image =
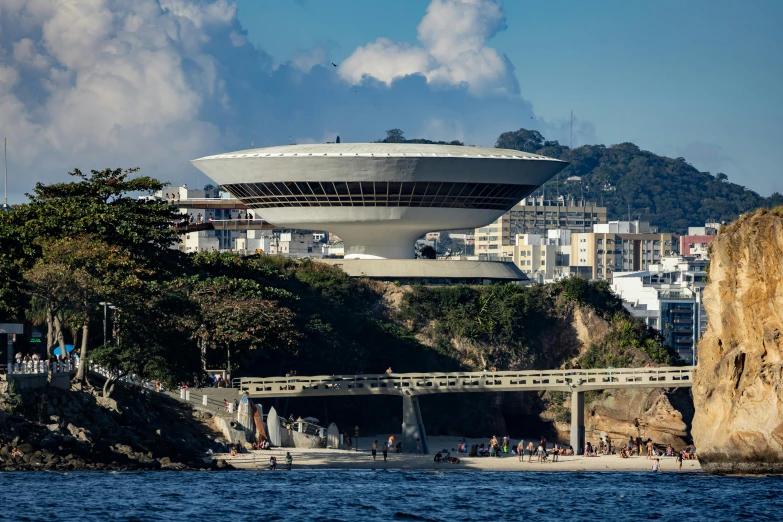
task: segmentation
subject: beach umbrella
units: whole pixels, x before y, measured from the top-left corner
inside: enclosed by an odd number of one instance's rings
[[[66,353],[70,353],[75,349],[74,345],[65,345],[66,351]],[[57,347],[53,352],[54,355],[57,356],[61,355],[62,352],[60,347],[58,345]]]

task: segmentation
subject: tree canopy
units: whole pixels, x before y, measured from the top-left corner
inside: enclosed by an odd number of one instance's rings
[[[517,130],[500,133],[494,147],[539,154],[567,161],[571,164],[534,194],[552,196],[559,195],[592,201],[607,207],[609,220],[627,220],[629,213],[632,220],[648,221],[662,231],[684,234],[688,227],[703,226],[705,222],[725,222],[733,220],[741,214],[761,207],[772,208],[783,204],[783,195],[775,193],[766,198],[739,184],[729,182],[727,174],[702,172],[695,168],[683,158],[667,158],[641,149],[632,143],[622,143],[608,147],[603,145],[585,145],[572,150],[556,141],[549,141],[538,131],[521,128]],[[385,143],[422,143],[464,145],[460,141],[445,142],[422,139],[408,140],[401,129],[389,129],[386,138],[377,141]],[[566,183],[566,179],[575,176],[581,179]]]
[[[545,141],[541,134],[533,130],[520,129],[513,132],[502,133],[495,146],[540,154],[570,162],[570,166],[543,187],[538,193],[557,194],[578,199],[583,197],[607,207],[609,220],[628,219],[629,210],[631,218],[649,222],[665,232],[685,233],[689,226],[703,226],[705,222],[730,222],[741,214],[760,207],[773,207],[783,202],[783,196],[777,193],[765,198],[741,185],[729,182],[725,173],[700,172],[683,158],[672,159],[642,150],[630,142],[607,147],[603,145],[585,145],[572,150],[556,142]],[[565,178],[577,176],[582,180],[565,184]]]

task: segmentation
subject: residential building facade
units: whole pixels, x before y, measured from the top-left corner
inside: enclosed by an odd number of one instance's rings
[[[717,234],[720,227],[720,223],[708,223],[703,227],[688,227],[688,234],[680,238],[680,252],[683,256],[690,257],[694,257],[698,259],[709,259],[708,250],[709,245]]]
[[[594,224],[607,222],[607,208],[598,206],[594,203],[577,200],[546,200],[541,197],[523,199],[494,222],[484,227],[477,228],[475,232],[475,254],[484,255],[488,258],[499,257],[503,247],[514,245],[518,234],[535,234],[546,235],[548,230],[561,229],[573,232],[590,232]]]
[[[707,316],[702,303],[703,291],[707,281],[706,265],[708,261],[702,259],[686,258],[679,256],[670,256],[662,259],[660,263],[652,265],[646,270],[635,272],[616,272],[612,282],[612,289],[623,301],[624,306],[635,316],[644,320],[647,325],[660,331],[668,345],[674,348],[682,359],[695,364],[697,358],[696,347],[701,336],[707,331]]]
[[[570,249],[571,231],[561,229],[557,230],[549,230],[546,235],[536,234],[517,234],[513,245],[504,246],[500,254],[502,260],[512,260],[528,277],[531,281],[543,283],[557,280],[570,274]]]
[[[612,280],[614,273],[619,272],[646,270],[652,265],[660,262],[663,257],[679,254],[679,236],[667,233],[659,233],[647,223],[637,221],[629,222],[615,221],[607,224],[594,225],[594,232],[572,234],[570,260],[573,273],[578,273],[591,279],[599,279]]]

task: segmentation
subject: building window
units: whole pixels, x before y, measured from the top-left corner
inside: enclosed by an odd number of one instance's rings
[[[537,188],[532,185],[523,185],[480,183],[422,182],[378,182],[368,181],[356,182],[290,181],[288,182],[244,183],[223,185],[227,190],[247,204],[250,208],[356,206],[404,207],[428,207],[482,209],[506,209]]]

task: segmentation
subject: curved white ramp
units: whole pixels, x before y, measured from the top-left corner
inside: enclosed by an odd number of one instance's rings
[[[278,415],[274,407],[271,407],[268,414],[267,419],[267,424],[269,435],[269,439],[270,445],[276,447],[280,447],[281,445],[280,424]]]
[[[340,434],[338,429],[335,423],[331,423],[328,427],[327,432],[327,448],[335,449],[339,448],[340,442]]]

